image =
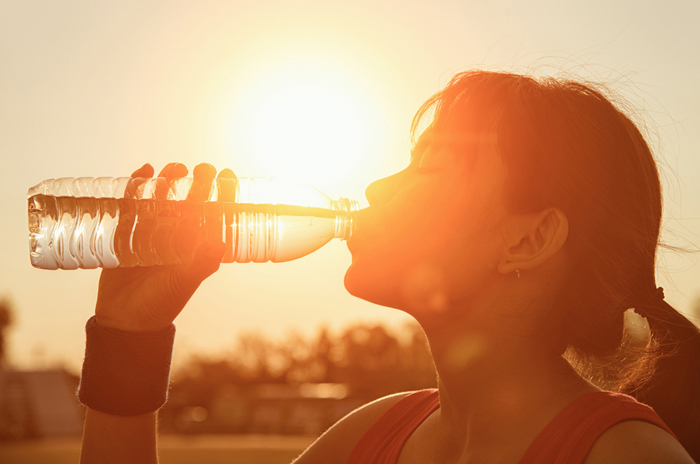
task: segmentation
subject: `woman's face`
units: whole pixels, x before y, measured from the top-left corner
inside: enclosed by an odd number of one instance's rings
[[[429,132],[421,137],[413,152],[410,165],[403,171],[372,183],[365,192],[371,207],[360,212],[357,231],[348,243],[352,256],[352,263],[345,276],[345,286],[351,294],[381,305],[403,309],[413,314],[424,311],[441,311],[466,302],[499,275],[496,266],[504,248],[499,226],[504,214],[502,193],[505,176],[505,169],[492,137],[482,137],[468,148],[435,142]]]

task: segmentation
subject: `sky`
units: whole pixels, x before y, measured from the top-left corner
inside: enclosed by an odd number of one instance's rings
[[[700,90],[697,84],[700,2],[677,0],[663,2],[536,0],[473,1],[377,0],[221,1],[14,1],[0,0],[0,298],[8,298],[15,307],[15,323],[9,338],[9,360],[20,369],[60,364],[77,370],[84,350],[84,323],[93,313],[99,270],[48,271],[31,268],[28,257],[26,189],[47,178],[125,176],[148,161],[158,169],[172,160],[192,166],[203,161],[232,169],[241,177],[284,175],[296,177],[335,198],[350,197],[367,206],[363,190],[372,181],[402,169],[409,159],[409,126],[416,109],[457,72],[475,68],[557,75],[602,82],[627,100],[661,162],[665,189],[664,242],[691,249],[700,245]],[[257,331],[275,338],[294,330],[308,335],[323,325],[336,330],[355,322],[382,322],[400,331],[408,316],[353,298],[345,292],[342,281],[351,258],[344,243],[337,240],[311,255],[293,262],[274,264],[226,264],[201,287],[177,321],[176,360],[193,353],[217,353],[230,347],[241,331]],[[683,311],[691,311],[700,293],[700,267],[697,252],[666,251],[661,254],[657,282],[665,288],[668,302]]]

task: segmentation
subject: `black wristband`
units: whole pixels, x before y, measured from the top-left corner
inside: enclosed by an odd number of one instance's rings
[[[91,409],[120,416],[134,416],[156,411],[166,403],[175,329],[173,324],[163,330],[152,332],[133,332],[116,329],[99,325],[93,315],[86,324],[86,349],[78,393],[80,402]]]

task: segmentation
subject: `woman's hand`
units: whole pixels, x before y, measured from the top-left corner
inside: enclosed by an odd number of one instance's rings
[[[195,250],[191,250],[191,244],[198,241],[191,239],[200,231],[190,230],[191,236],[186,233],[177,240],[180,253],[192,257],[191,261],[176,265],[126,268],[104,269],[100,277],[95,313],[98,324],[128,331],[156,331],[169,326],[184,307],[202,281],[218,269],[224,253],[225,245],[220,241],[205,242]],[[198,200],[206,199],[216,173],[215,168],[208,164],[200,164],[193,171],[194,180],[187,199]],[[171,163],[163,168],[159,177],[164,177],[169,181],[187,175],[188,169],[181,163]],[[131,177],[151,178],[154,172],[152,166],[147,164],[133,173]],[[233,177],[231,170],[224,170],[219,177]]]

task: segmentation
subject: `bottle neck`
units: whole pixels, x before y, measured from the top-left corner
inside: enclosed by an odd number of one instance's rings
[[[352,235],[356,226],[356,216],[359,209],[359,205],[357,201],[344,198],[340,198],[340,199],[332,201],[333,210],[336,211],[336,221],[334,238],[339,238],[342,240],[348,240]]]

